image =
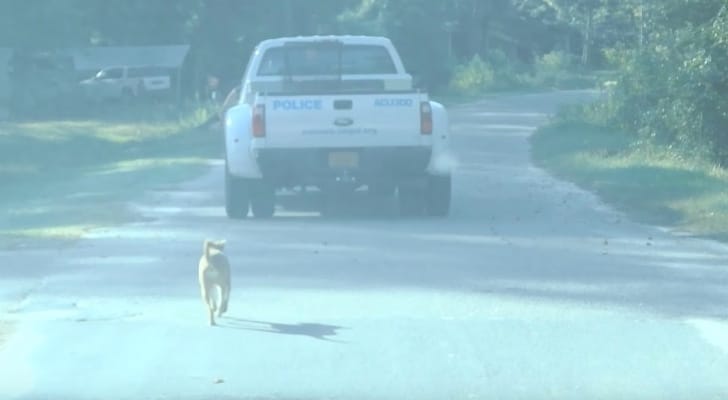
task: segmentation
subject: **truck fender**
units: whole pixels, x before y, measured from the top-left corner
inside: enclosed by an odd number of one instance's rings
[[[239,104],[228,109],[225,115],[225,154],[228,171],[231,175],[242,178],[262,178],[261,173],[251,149],[253,140],[251,132],[252,127],[251,124],[252,113],[249,105],[245,104]]]
[[[449,143],[450,142],[448,113],[444,106],[438,102],[430,101],[433,116],[432,149],[432,153],[429,164],[427,168],[428,173],[435,175],[449,175],[454,170],[455,162],[453,155],[451,153]]]

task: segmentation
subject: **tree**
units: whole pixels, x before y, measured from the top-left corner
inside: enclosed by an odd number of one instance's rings
[[[572,29],[579,32],[581,41],[580,61],[583,66],[589,65],[594,42],[595,24],[595,17],[612,2],[606,0],[515,0],[518,9],[540,20],[545,24],[559,27],[567,32]]]

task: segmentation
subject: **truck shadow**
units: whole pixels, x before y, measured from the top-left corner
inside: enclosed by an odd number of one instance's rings
[[[275,219],[313,219],[330,220],[353,219],[395,219],[399,217],[399,211],[396,196],[382,196],[372,195],[366,192],[358,191],[359,192],[326,196],[319,192],[278,195],[277,208]]]

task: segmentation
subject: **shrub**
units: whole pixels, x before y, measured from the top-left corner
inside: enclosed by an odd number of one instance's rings
[[[450,88],[458,93],[469,94],[477,94],[488,90],[494,87],[495,81],[495,72],[491,65],[485,62],[477,54],[466,64],[456,66],[453,73],[450,83]]]
[[[552,51],[537,58],[534,67],[534,84],[538,86],[556,87],[561,79],[565,72],[571,70],[571,63],[569,57],[566,53],[559,51]]]

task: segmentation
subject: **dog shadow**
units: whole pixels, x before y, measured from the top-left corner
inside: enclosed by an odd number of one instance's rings
[[[245,330],[268,333],[286,335],[304,336],[319,340],[340,343],[346,343],[340,340],[332,339],[332,337],[336,336],[339,330],[346,328],[340,326],[317,323],[302,323],[290,324],[246,319],[228,316],[223,316],[218,322],[218,326],[225,328]]]

